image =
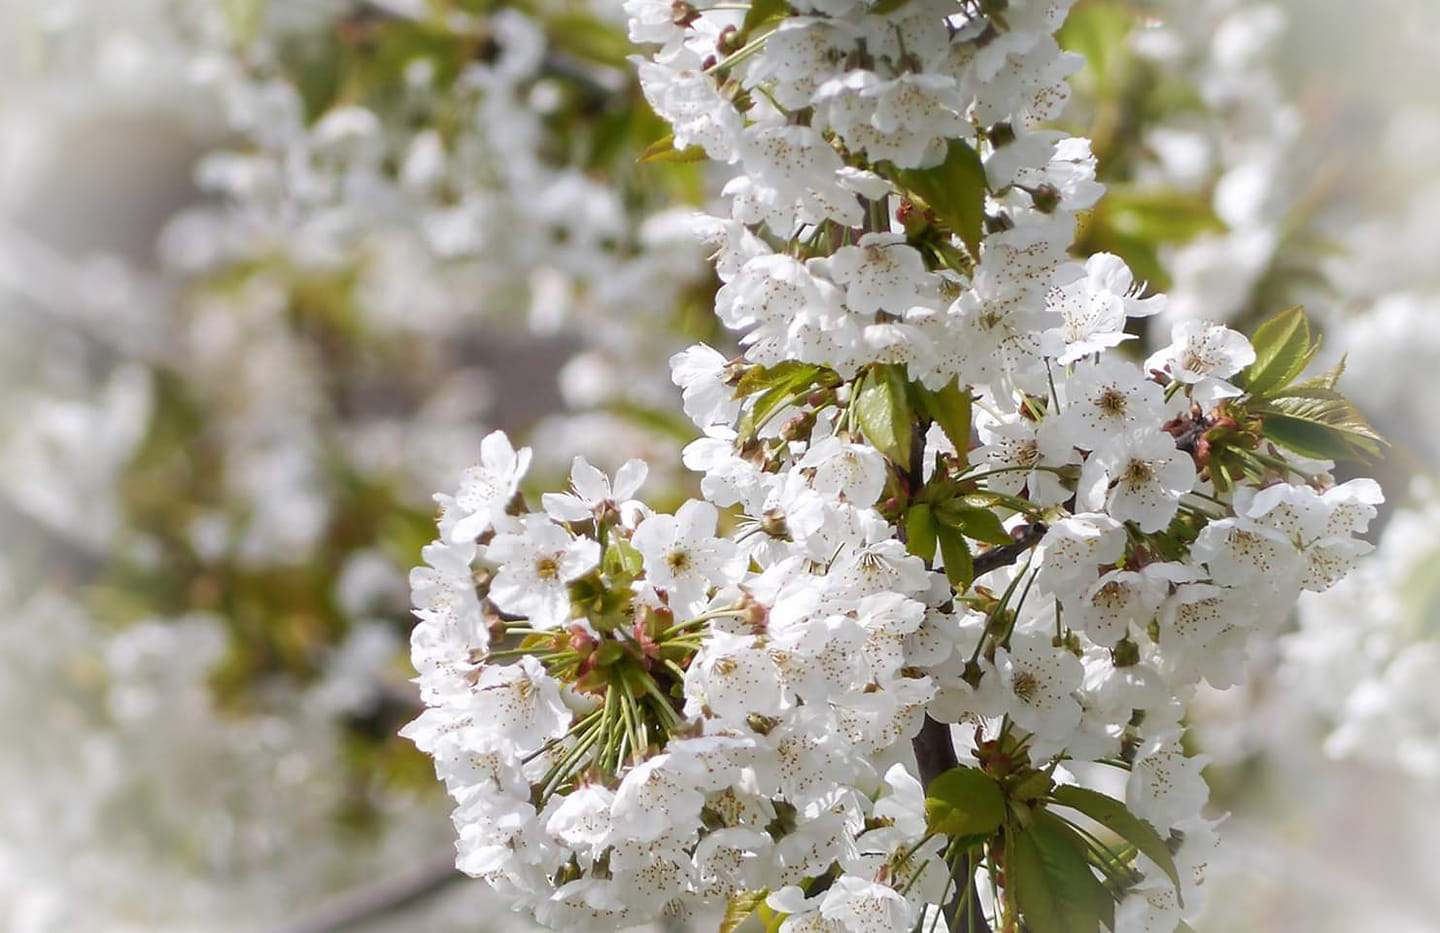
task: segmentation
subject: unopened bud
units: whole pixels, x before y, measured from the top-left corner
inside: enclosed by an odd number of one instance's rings
[[[649,608],[649,619],[652,625],[658,630],[664,630],[672,627],[675,623],[675,617],[674,612],[669,606],[654,606]]]
[[[813,408],[819,408],[834,402],[836,397],[835,392],[829,388],[821,388],[813,391],[808,395],[806,401],[809,406]]]
[[[778,538],[788,538],[790,534],[784,513],[777,509],[772,508],[765,511],[761,516],[760,525],[763,532],[771,537]]]
[[[752,730],[762,735],[767,735],[779,725],[779,720],[774,718],[755,713],[749,713],[746,718],[746,722]]]
[[[1128,637],[1123,639],[1111,649],[1112,662],[1116,668],[1132,667],[1140,662],[1140,651],[1138,645]]]
[[[994,215],[986,215],[985,220],[985,226],[986,232],[991,234],[1000,233],[1014,228],[1014,223],[1008,215],[1002,212]]]
[[[691,25],[700,18],[700,10],[684,0],[675,0],[672,4],[672,21],[676,26],[686,27]]]
[[[1034,207],[1043,213],[1048,214],[1052,213],[1060,206],[1062,199],[1060,191],[1052,185],[1042,184],[1029,190]]]
[[[728,55],[739,49],[742,45],[738,29],[733,24],[725,27],[717,38],[716,43],[717,51],[723,55]]]
[[[583,657],[588,655],[596,647],[597,643],[590,633],[580,626],[572,626],[569,630],[568,647]]]
[[[807,411],[798,415],[785,424],[780,434],[783,438],[790,441],[804,440],[808,439],[816,423],[815,412]]]

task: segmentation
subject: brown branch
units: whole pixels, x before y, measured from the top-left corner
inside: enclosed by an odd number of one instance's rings
[[[454,868],[454,850],[448,849],[408,874],[390,878],[341,894],[305,915],[280,927],[275,933],[337,933],[410,907],[434,895],[464,876]]]
[[[948,726],[926,715],[919,732],[912,741],[922,785],[928,787],[935,778],[959,764]],[[941,908],[948,915],[957,915],[962,902],[967,906],[958,919],[951,933],[990,933],[990,928],[984,916],[979,900],[979,893],[974,878],[974,863],[967,857],[961,858],[952,875],[956,879],[955,892],[950,901]]]
[[[1001,567],[1008,566],[1014,563],[1025,553],[1038,544],[1048,530],[1047,526],[1040,522],[1035,522],[1015,529],[1015,543],[994,547],[974,557],[973,563],[974,573],[976,578]]]

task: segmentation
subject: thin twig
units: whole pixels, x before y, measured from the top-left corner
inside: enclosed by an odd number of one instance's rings
[[[410,873],[390,878],[344,893],[296,920],[279,927],[276,933],[338,933],[412,906],[436,894],[464,876],[454,868],[455,855],[451,848]]]

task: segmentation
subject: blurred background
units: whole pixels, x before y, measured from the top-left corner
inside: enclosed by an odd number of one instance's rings
[[[715,196],[725,177],[702,162],[640,160],[667,133],[637,92],[618,0],[0,0],[0,787],[0,929],[12,931],[475,931],[525,928],[453,872],[449,807],[427,760],[394,733],[419,710],[408,677],[408,571],[433,533],[433,492],[451,490],[487,432],[500,426],[535,448],[532,488],[558,488],[577,452],[608,469],[635,455],[652,462],[651,497],[661,507],[692,488],[678,455],[692,431],[668,378],[667,356],[698,339],[726,345],[711,319],[714,277],[679,221]],[[1109,193],[1081,230],[1077,252],[1115,251],[1171,301],[1153,336],[1188,316],[1222,320],[1244,331],[1292,304],[1305,304],[1324,332],[1323,366],[1346,360],[1345,388],[1394,445],[1378,472],[1390,498],[1365,567],[1330,593],[1306,598],[1284,637],[1256,652],[1247,686],[1197,697],[1189,741],[1208,758],[1215,813],[1231,813],[1206,883],[1212,894],[1200,931],[1440,930],[1440,590],[1440,410],[1425,379],[1440,361],[1439,5],[1423,0],[1078,0],[1061,39],[1087,58],[1064,128],[1091,137]]]

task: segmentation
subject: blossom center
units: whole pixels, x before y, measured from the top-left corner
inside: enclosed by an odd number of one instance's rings
[[[1126,602],[1125,595],[1126,587],[1117,581],[1112,580],[1104,584],[1096,593],[1092,601],[1094,606],[1106,608],[1117,608]]]
[[[1206,356],[1204,352],[1193,346],[1186,348],[1180,359],[1180,366],[1185,371],[1202,375],[1215,367],[1215,361]]]
[[[1121,475],[1121,483],[1132,486],[1138,486],[1151,482],[1155,476],[1154,469],[1148,461],[1136,459],[1128,463]]]

